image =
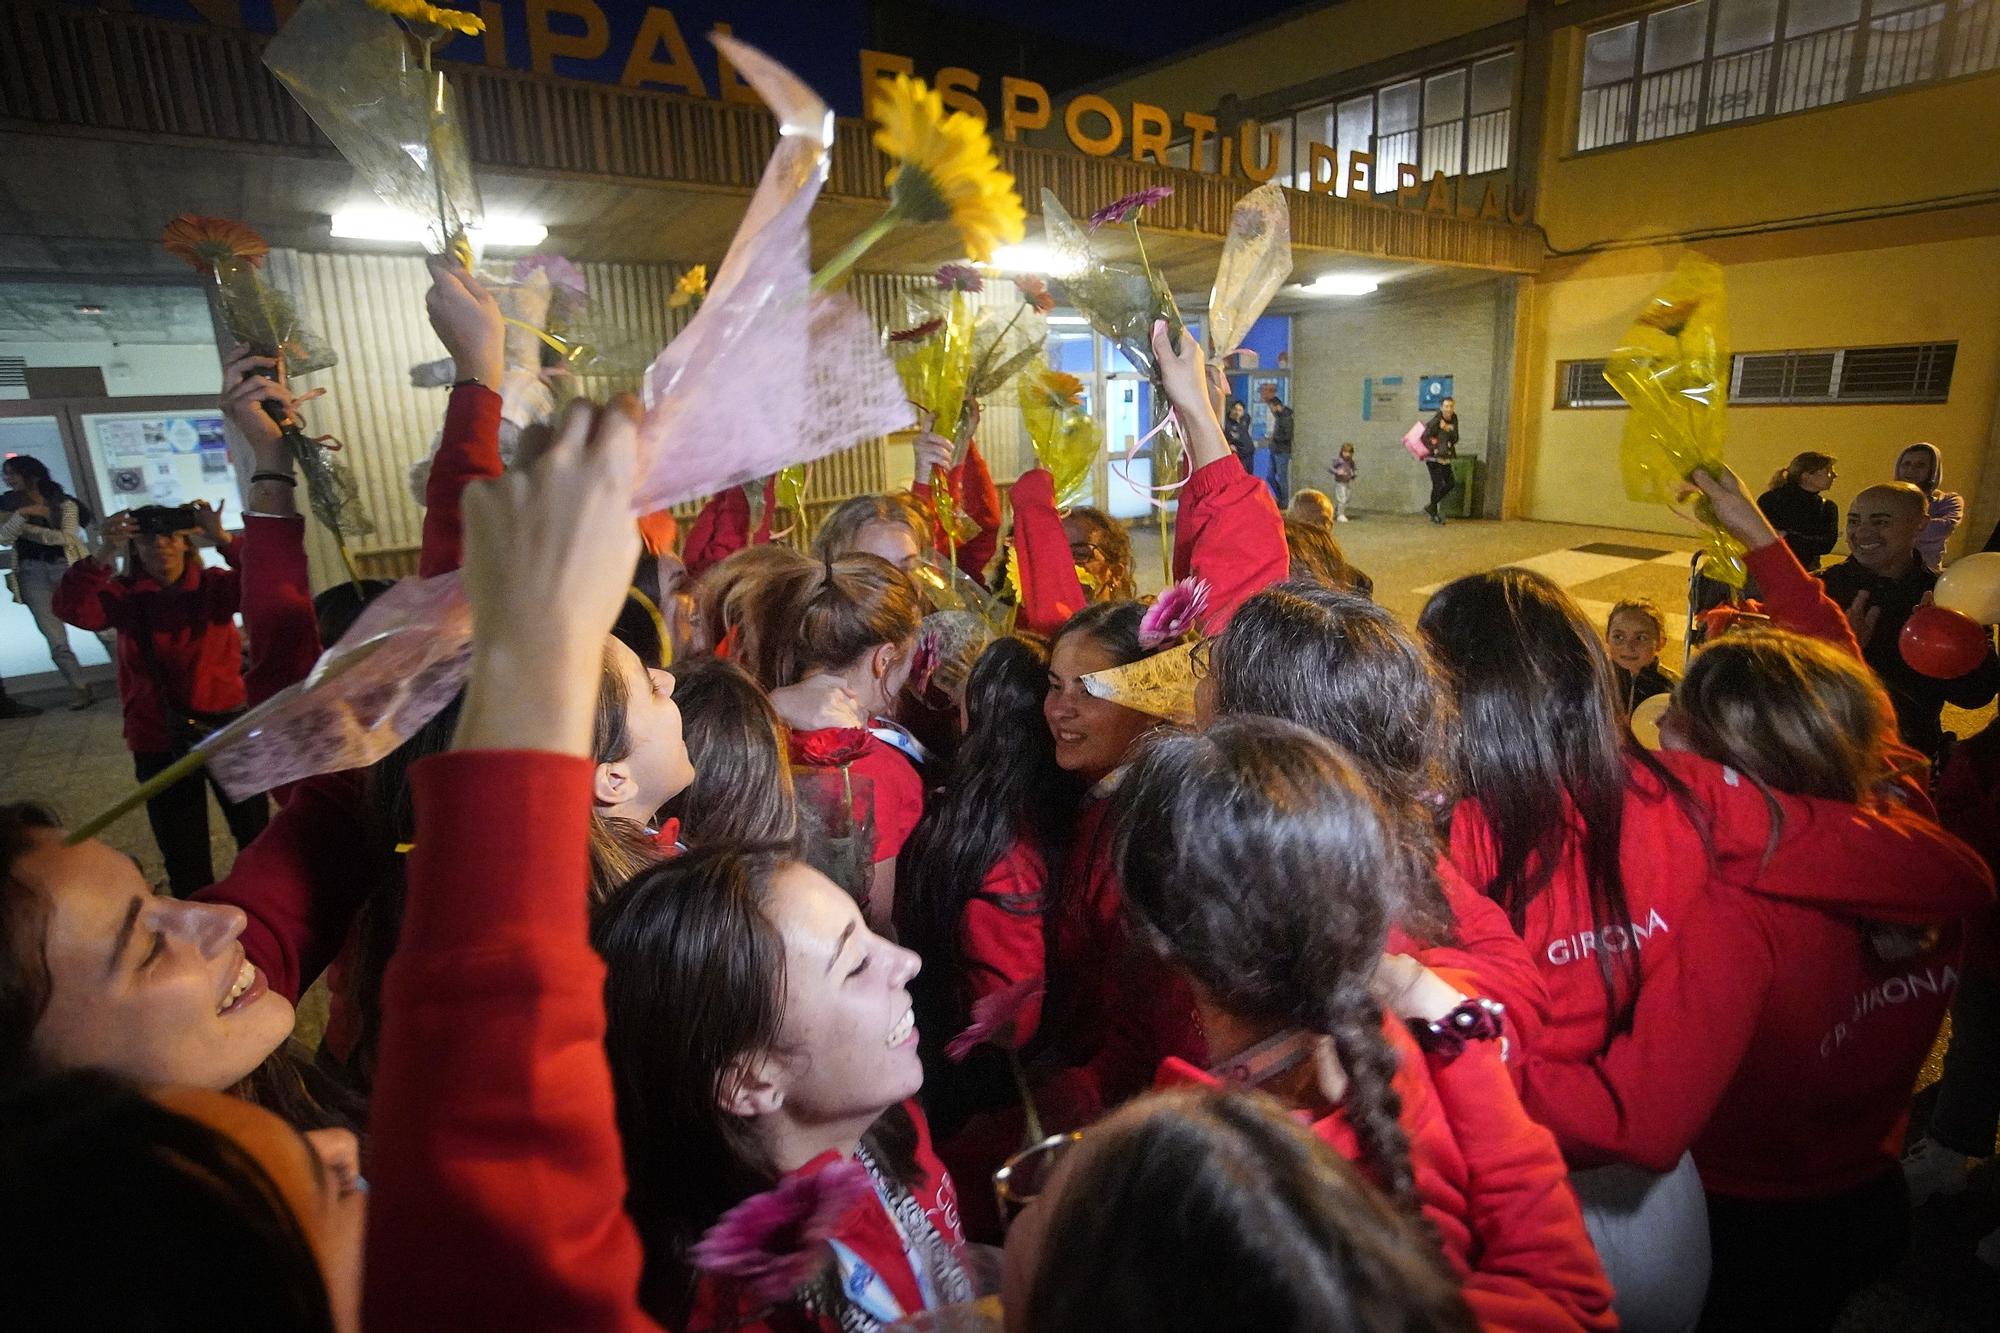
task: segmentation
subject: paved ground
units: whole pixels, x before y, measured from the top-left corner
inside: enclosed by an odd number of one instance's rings
[[[1534,522],[1456,522],[1439,529],[1420,517],[1361,515],[1338,531],[1349,559],[1374,579],[1378,601],[1412,621],[1432,590],[1456,577],[1506,564],[1526,565],[1555,578],[1600,623],[1613,602],[1628,596],[1650,596],[1667,611],[1671,634],[1679,641],[1693,538]],[[2000,1326],[2000,1277],[1971,1257],[1977,1239],[2000,1224],[2000,1169],[1988,1162],[1965,1195],[1934,1202],[1917,1213],[1917,1242],[1893,1281],[1868,1289],[1851,1305],[1840,1333],[1989,1333]],[[115,702],[106,701],[83,713],[62,712],[63,696],[26,696],[51,710],[36,719],[0,723],[0,800],[31,798],[49,803],[70,823],[87,818],[117,799],[133,783]],[[137,857],[149,876],[161,878],[160,863],[142,810],[119,819],[104,835],[107,842]],[[1157,590],[1161,580],[1157,539],[1145,530],[1134,533],[1135,557],[1144,589]],[[218,874],[227,869],[235,852],[211,799],[210,822]],[[1947,724],[1964,733],[1984,724],[1992,710],[1977,716],[1948,717]],[[1667,653],[1669,663],[1680,664],[1679,642]],[[1918,1098],[1918,1123],[1927,1110],[1927,1097]],[[312,1025],[317,1016],[308,1008],[301,1021]]]

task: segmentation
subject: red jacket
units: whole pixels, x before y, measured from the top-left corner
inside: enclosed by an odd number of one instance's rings
[[[683,549],[682,561],[691,580],[749,544],[767,544],[771,539],[771,517],[776,505],[774,476],[764,481],[764,510],[762,519],[752,532],[749,500],[741,486],[732,487],[711,497],[691,524]]]
[[[950,492],[964,514],[978,526],[978,533],[957,546],[957,567],[983,586],[986,570],[997,548],[1002,516],[1000,495],[976,442],[969,442],[965,459],[948,474]],[[914,479],[910,489],[925,511],[931,512],[933,486],[929,477]],[[950,538],[941,524],[934,524],[933,542],[936,550],[943,552],[950,550]]]
[[[852,814],[873,814],[875,835],[874,860],[878,862],[895,858],[922,816],[924,794],[922,780],[906,756],[868,732],[857,728],[827,728],[790,733],[790,751],[796,780],[809,784],[809,772],[845,773],[857,781],[837,792],[841,804]],[[801,791],[801,800],[809,799],[807,791]]]
[[[1017,837],[1002,858],[989,869],[976,892],[968,899],[960,921],[958,939],[967,1013],[977,1001],[1025,981],[1047,977],[1045,930],[1048,869],[1043,855],[1028,838]],[[1018,1009],[1010,1047],[1026,1047],[1036,1036],[1040,1027],[1043,997],[1037,996]]]
[[[269,987],[294,1002],[339,956],[367,894],[393,871],[394,850],[373,839],[364,770],[318,775],[288,788],[265,831],[239,853],[228,875],[195,895],[196,899],[238,906],[248,917],[242,939],[248,959],[264,974]],[[243,608],[251,640],[253,673],[258,667],[260,636],[271,639],[270,693],[302,677],[318,654],[317,632],[308,610],[302,622],[297,602],[306,591],[302,517],[288,520],[246,520]],[[458,567],[462,548],[461,495],[469,481],[502,473],[498,447],[499,396],[481,385],[454,388],[440,445],[428,482],[420,569],[426,577]],[[304,635],[311,629],[310,657]]]
[[[321,648],[310,586],[304,538],[304,517],[297,515],[286,518],[246,515],[240,542],[241,574],[241,613],[248,650],[244,677],[248,704],[255,706],[305,677],[315,664]]]
[[[1013,516],[1013,556],[1020,586],[1017,624],[1023,631],[1051,637],[1067,619],[1088,604],[1055,503],[1052,473],[1037,467],[1020,476],[1010,494]]]
[[[1955,989],[1963,920],[1992,902],[1993,877],[1970,849],[1915,814],[1893,808],[1877,814],[1825,802],[1801,818],[1789,814],[1783,849],[1761,871],[1753,858],[1739,858],[1660,927],[1641,955],[1647,965],[1631,1028],[1600,1055],[1567,1063],[1532,1057],[1523,1072],[1527,1103],[1579,1161],[1625,1160],[1663,1171],[1691,1147],[1707,1188],[1721,1194],[1761,1198],[1812,1198],[1840,1193],[1895,1170],[1912,1089]],[[1865,940],[1872,923],[1937,929],[1932,943],[1900,961],[1879,961]]]
[[[179,580],[169,588],[138,570],[121,578],[91,557],[68,567],[51,600],[56,616],[86,631],[117,630],[116,660],[127,748],[136,753],[162,753],[173,747],[169,713],[224,714],[246,707],[242,641],[234,621],[240,605],[239,542],[231,541],[218,548],[229,567],[207,568],[191,552]]]
[[[654,1329],[637,1303],[642,1247],[622,1204],[626,1186],[610,1075],[604,1050],[603,965],[589,945],[587,925],[587,822],[593,766],[584,758],[522,752],[454,752],[422,760],[412,771],[419,823],[401,939],[386,985],[383,1045],[372,1110],[371,1212],[365,1273],[365,1316],[370,1330],[462,1328],[581,1331]],[[879,1272],[906,1309],[918,1309],[917,1287],[897,1231],[874,1198],[863,1198],[837,1234]],[[957,1243],[953,1189],[929,1150],[922,1114],[913,1107],[921,1172],[912,1192],[942,1236]]]
[[[1257,592],[1288,577],[1290,556],[1284,539],[1283,524],[1268,486],[1247,472],[1234,453],[1228,453],[1196,470],[1181,490],[1175,526],[1173,569],[1176,580],[1197,576],[1208,584],[1209,594],[1202,629],[1211,636],[1222,633],[1236,609]]]
[[[1610,1287],[1587,1233],[1554,1140],[1523,1111],[1494,1045],[1476,1042],[1448,1065],[1426,1058],[1400,1023],[1385,1020],[1384,1034],[1400,1058],[1393,1083],[1402,1105],[1400,1121],[1409,1143],[1417,1201],[1446,1259],[1463,1280],[1463,1295],[1483,1328],[1516,1332],[1615,1329]],[[1341,1108],[1312,1123],[1315,1134],[1350,1161],[1362,1161],[1361,1145]],[[1218,1080],[1182,1061],[1166,1061],[1158,1084],[1194,1083],[1216,1087]]]
[[[1509,1067],[1516,1067],[1536,1041],[1549,1016],[1549,992],[1528,950],[1497,903],[1478,891],[1448,859],[1440,858],[1438,873],[1446,904],[1452,913],[1459,941],[1452,945],[1435,945],[1418,940],[1399,925],[1392,925],[1384,952],[1409,954],[1441,974],[1463,993],[1491,998],[1505,1005]]]

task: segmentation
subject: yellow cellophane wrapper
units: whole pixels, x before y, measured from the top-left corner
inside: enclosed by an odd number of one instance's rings
[[[1126,665],[1085,674],[1080,679],[1086,691],[1095,697],[1183,725],[1191,725],[1195,719],[1195,691],[1197,680],[1191,660],[1195,643],[1186,643]]]
[[[955,432],[963,409],[975,351],[976,311],[963,293],[952,292],[941,310],[933,303],[912,301],[912,325],[941,317],[944,322],[938,330],[919,340],[892,346],[897,355],[896,368],[910,402],[934,415],[933,430],[948,437]]]
[[[1039,358],[1016,382],[1023,425],[1040,465],[1052,474],[1056,506],[1064,509],[1079,502],[1088,486],[1091,471],[1102,446],[1101,429],[1082,403],[1068,403],[1047,389],[1045,378],[1050,368]]]
[[[1695,468],[1717,473],[1723,468],[1726,395],[1730,369],[1723,276],[1720,265],[1692,254],[1682,260],[1668,283],[1650,300],[1608,361],[1603,376],[1632,408],[1621,447],[1621,470],[1628,499],[1673,505]],[[1744,545],[1723,529],[1705,497],[1693,509],[1706,531],[1706,576],[1741,589],[1747,577]]]

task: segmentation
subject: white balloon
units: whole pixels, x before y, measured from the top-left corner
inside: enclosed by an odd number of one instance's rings
[[[1650,750],[1658,750],[1662,748],[1660,724],[1672,701],[1671,693],[1661,693],[1643,700],[1631,711],[1630,724],[1632,732],[1644,747]]]
[[[1938,606],[1957,611],[1984,625],[2000,624],[2000,552],[1983,552],[1965,556],[1948,566],[1940,576],[1934,592],[1934,602]]]

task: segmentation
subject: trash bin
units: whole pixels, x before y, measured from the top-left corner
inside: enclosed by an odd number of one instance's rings
[[[1478,516],[1480,512],[1478,488],[1481,481],[1483,459],[1460,455],[1449,460],[1455,483],[1454,489],[1440,503],[1440,513],[1446,518],[1469,518]]]

